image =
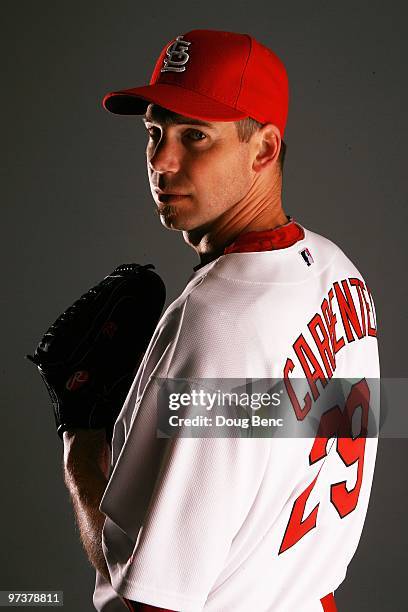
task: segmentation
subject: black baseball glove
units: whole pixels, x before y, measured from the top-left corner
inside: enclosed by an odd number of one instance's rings
[[[110,443],[114,425],[160,316],[165,300],[166,293],[164,283],[153,270],[154,266],[150,264],[144,266],[132,263],[118,266],[114,271],[83,295],[59,317],[47,331],[36,348],[33,356],[25,355],[37,366],[52,399],[58,435],[62,438],[63,432],[71,428],[90,429],[105,429]]]

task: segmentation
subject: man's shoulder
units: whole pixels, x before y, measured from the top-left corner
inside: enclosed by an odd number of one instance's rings
[[[336,242],[321,234],[309,230],[305,230],[306,237],[313,250],[318,253],[320,264],[323,271],[326,268],[336,274],[346,273],[361,276],[361,274],[358,268],[350,256],[345,252],[344,248],[339,246]]]
[[[214,297],[221,296],[226,291],[231,292],[236,287],[249,289],[250,285],[262,292],[267,289],[266,285],[273,287],[311,282],[321,275],[330,274],[360,274],[352,261],[334,241],[318,233],[301,226],[304,231],[303,238],[287,248],[260,251],[242,252],[235,252],[223,255],[198,271],[193,292],[214,294]]]

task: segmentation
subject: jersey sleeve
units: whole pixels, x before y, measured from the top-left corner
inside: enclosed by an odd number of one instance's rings
[[[249,512],[257,493],[265,470],[269,447],[267,440],[231,438],[184,438],[178,437],[169,441],[169,445],[154,492],[131,558],[114,587],[119,594],[131,599],[174,610],[201,610],[209,592],[223,568],[233,540]]]
[[[157,349],[157,353],[166,357],[152,359],[153,363],[160,361],[160,369],[153,369],[142,392],[126,398],[133,418],[126,425],[122,446],[100,508],[107,516],[103,536],[104,551],[111,574],[113,587],[118,594],[131,600],[183,612],[202,610],[209,594],[226,566],[232,543],[249,514],[264,477],[270,454],[270,439],[242,437],[184,437],[180,433],[168,439],[157,439],[157,386],[155,380],[160,375],[172,379],[203,379],[235,377],[246,372],[240,368],[240,354],[244,362],[246,336],[236,334],[234,319],[229,319],[219,310],[210,312],[210,322],[205,319],[204,297],[202,293],[185,305],[178,323],[173,323],[172,335],[174,340],[163,342]],[[117,423],[115,435],[120,431]]]

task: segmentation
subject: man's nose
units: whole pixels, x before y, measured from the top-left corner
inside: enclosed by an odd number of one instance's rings
[[[181,156],[180,145],[175,140],[166,138],[163,137],[157,144],[150,156],[148,153],[148,164],[151,170],[158,173],[166,173],[170,172],[174,173],[178,171],[180,167],[180,154]]]

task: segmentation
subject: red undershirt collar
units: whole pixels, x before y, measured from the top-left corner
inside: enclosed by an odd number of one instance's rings
[[[244,252],[255,252],[281,249],[290,247],[298,241],[304,238],[304,231],[302,227],[297,224],[293,218],[288,217],[289,221],[285,224],[269,230],[255,231],[250,231],[239,235],[233,243],[224,249],[224,254]]]
[[[250,252],[255,252],[268,251],[287,248],[304,238],[304,231],[302,227],[298,225],[292,217],[288,216],[288,223],[269,230],[253,231],[246,232],[239,235],[234,242],[224,249],[224,254]],[[206,264],[199,264],[193,268],[195,272]]]

